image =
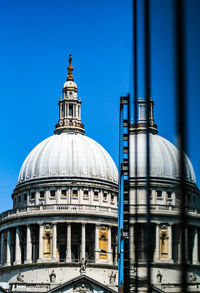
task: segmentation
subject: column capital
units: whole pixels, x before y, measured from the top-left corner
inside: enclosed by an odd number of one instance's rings
[[[170,222],[169,221],[168,226],[173,226],[174,224],[174,222]]]

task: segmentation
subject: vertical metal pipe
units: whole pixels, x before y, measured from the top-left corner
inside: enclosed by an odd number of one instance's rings
[[[187,278],[186,269],[185,238],[185,232],[187,224],[185,209],[186,192],[185,175],[185,161],[186,143],[187,139],[186,134],[186,99],[185,94],[186,90],[185,69],[185,63],[184,40],[184,0],[175,0],[175,49],[175,60],[176,82],[176,99],[177,135],[179,139],[178,143],[179,155],[179,177],[180,175],[179,192],[178,192],[180,203],[180,218],[181,240],[181,280],[182,292],[187,292],[186,283],[186,276]]]
[[[128,186],[128,207],[127,222],[128,226],[127,227],[128,236],[126,239],[126,246],[127,252],[126,254],[128,258],[128,262],[127,263],[128,267],[126,280],[127,286],[127,291],[124,292],[130,292],[130,249],[129,251],[130,245],[130,130],[131,112],[130,108],[131,106],[131,102],[130,95],[128,95],[128,107],[127,111],[128,111],[127,115],[128,121],[128,156],[127,160],[128,166],[128,178],[127,182]]]
[[[133,79],[134,85],[133,83],[134,91],[133,95],[134,97],[134,118],[135,138],[135,155],[134,153],[135,159],[135,175],[134,173],[135,179],[135,226],[133,240],[134,241],[133,246],[135,243],[135,292],[137,293],[138,291],[138,235],[138,229],[137,225],[138,219],[138,212],[137,205],[138,201],[137,182],[138,171],[137,164],[137,122],[138,112],[137,97],[138,93],[137,92],[138,90],[137,85],[138,81],[137,76],[137,0],[133,0]]]
[[[149,177],[150,173],[150,144],[149,129],[150,125],[149,123],[150,101],[150,21],[149,4],[149,0],[144,0],[144,83],[145,87],[146,105],[146,180],[147,212],[147,223],[145,247],[146,247],[147,267],[147,288],[148,292],[151,292],[151,269],[150,265],[151,259],[151,246],[146,239],[150,239],[150,218],[151,220],[150,213],[150,191],[149,193],[150,185],[150,181]]]

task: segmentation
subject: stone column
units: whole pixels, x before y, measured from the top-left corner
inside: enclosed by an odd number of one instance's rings
[[[109,225],[108,230],[108,252],[107,250],[108,260],[109,264],[112,264],[112,257],[111,242],[111,228]]]
[[[134,226],[135,225],[131,224],[129,230],[129,234],[130,232],[129,237],[129,247],[130,259],[133,260],[134,260],[135,256],[134,245]]]
[[[195,264],[199,263],[198,262],[198,230],[196,226],[194,229],[194,242],[193,249],[193,253],[192,255],[193,259],[192,263]]]
[[[39,255],[38,262],[41,262],[42,261],[43,251],[42,252],[43,248],[43,234],[42,236],[43,231],[43,227],[40,223],[39,226]]]
[[[20,239],[20,230],[18,226],[16,229],[16,234],[15,249],[15,260],[14,265],[22,264],[21,263],[21,254]]]
[[[99,228],[96,224],[95,227],[95,263],[97,263],[99,258],[99,252],[97,251],[99,248]]]
[[[62,117],[62,103],[59,103],[59,119],[63,118]]]
[[[7,232],[7,246],[6,244],[7,248],[7,253],[6,266],[10,266],[11,264],[11,233],[9,229]]]
[[[187,264],[188,261],[188,227],[186,227],[185,230],[185,258]]]
[[[71,256],[71,223],[68,223],[67,226],[67,245],[66,258],[66,262],[70,262],[72,261]]]
[[[65,108],[66,113],[66,117],[70,116],[69,115],[69,104],[67,102],[66,106],[66,110]]]
[[[81,258],[84,258],[85,260],[85,256],[86,242],[86,225],[83,223],[82,222],[81,231],[82,231],[81,236]]]
[[[135,257],[134,244],[134,225],[132,224],[130,224],[129,233],[129,248],[130,264],[130,276],[133,277],[134,269],[134,261]]]
[[[57,257],[56,258],[57,244],[57,225],[56,222],[53,226],[53,232],[52,247],[52,260],[55,261],[56,261]]]
[[[182,247],[181,249],[181,242],[182,241],[181,237],[182,239],[181,230],[176,231],[178,230],[175,231],[178,233],[178,263],[181,263],[181,251]],[[178,224],[178,226],[180,230],[180,226]],[[187,243],[186,246],[187,247]],[[187,248],[186,249],[187,252]]]
[[[172,260],[172,225],[169,225],[168,230],[168,237],[169,235],[168,242],[168,259],[171,260]]]
[[[31,263],[32,261],[32,247],[31,236],[31,232],[30,225],[27,225],[26,230],[27,228],[26,233],[26,258],[25,263]]]
[[[156,223],[156,260],[157,262],[160,258],[160,228],[158,223]]]
[[[114,263],[115,261],[114,265],[118,265],[118,248],[116,244],[115,246],[115,258]]]
[[[3,254],[4,250],[4,232],[1,232],[1,265],[3,265],[4,261],[3,257],[4,253]]]

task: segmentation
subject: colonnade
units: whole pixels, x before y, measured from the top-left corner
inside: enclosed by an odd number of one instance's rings
[[[24,263],[41,262],[50,261],[55,262],[60,261],[59,254],[59,248],[58,246],[60,235],[58,235],[58,225],[61,224],[53,223],[54,224],[40,223],[33,232],[32,225],[19,226],[12,230],[8,229],[2,231],[0,236],[1,238],[0,243],[1,247],[0,252],[0,262],[2,266],[17,265]],[[106,241],[107,245],[106,258],[102,260],[100,256],[100,249],[99,245],[100,241],[99,230],[101,226],[90,224],[91,228],[94,233],[89,238],[89,234],[86,231],[87,224],[83,222],[75,225],[80,225],[80,236],[76,240],[78,244],[78,255],[76,255],[77,259],[75,261],[73,254],[73,233],[79,233],[79,232],[73,230],[73,223],[62,223],[66,227],[65,244],[65,259],[61,262],[68,262],[79,261],[83,258],[88,259],[88,255],[86,255],[86,243],[87,245],[87,249],[92,249],[92,254],[94,258],[89,260],[95,263],[106,263],[112,265],[117,265],[117,244],[113,245],[114,237],[112,232],[117,233],[117,227],[105,226],[107,238]],[[49,254],[45,255],[45,249],[44,237],[45,229],[48,229],[50,237],[47,241],[49,248]],[[37,245],[33,244],[33,237],[37,240]],[[22,226],[24,233],[24,240],[22,240]],[[35,256],[33,256],[33,251],[36,251]],[[12,241],[11,238],[11,232],[12,234]],[[22,251],[22,245],[24,248]],[[90,248],[88,248],[89,244]]]
[[[149,245],[152,244],[152,253],[151,257],[153,262],[161,262],[166,261],[170,263],[181,263],[181,246],[183,241],[181,239],[180,226],[176,224],[151,223],[151,239],[149,239]],[[199,238],[200,231],[200,227],[192,226],[186,226],[185,235],[185,254],[187,262],[195,265],[200,263],[200,236]],[[145,254],[145,238],[146,228],[145,223],[136,224],[139,226],[137,230],[135,224],[130,224],[130,259],[132,259],[134,264],[135,254],[135,244],[137,243],[139,247],[138,250],[138,260],[141,261],[146,259]],[[137,242],[135,241],[137,236]]]

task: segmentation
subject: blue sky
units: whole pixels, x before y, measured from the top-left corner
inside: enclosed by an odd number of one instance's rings
[[[17,178],[22,164],[29,152],[42,140],[53,134],[54,126],[58,120],[58,102],[67,74],[68,56],[71,52],[73,57],[74,75],[82,102],[82,120],[85,125],[86,135],[94,139],[104,146],[118,165],[118,135],[119,97],[128,93],[132,88],[132,37],[131,0],[101,0],[47,1],[43,0],[35,1],[10,0],[1,2],[0,17],[1,36],[0,57],[0,77],[1,111],[0,120],[1,133],[0,156],[0,212],[12,208],[11,194],[17,182]],[[172,0],[151,0],[152,76],[152,94],[155,104],[155,121],[158,125],[159,134],[175,143],[176,141],[174,99],[174,42]],[[199,123],[200,61],[200,36],[199,32],[200,24],[199,14],[200,10],[200,0],[191,0],[186,2],[186,46],[187,50],[188,146],[188,153],[195,169],[198,185],[200,181],[199,147],[200,143]],[[142,30],[140,27],[138,44],[139,53],[139,97],[144,96],[142,56],[143,49]],[[142,24],[141,10],[139,6],[139,23]]]

